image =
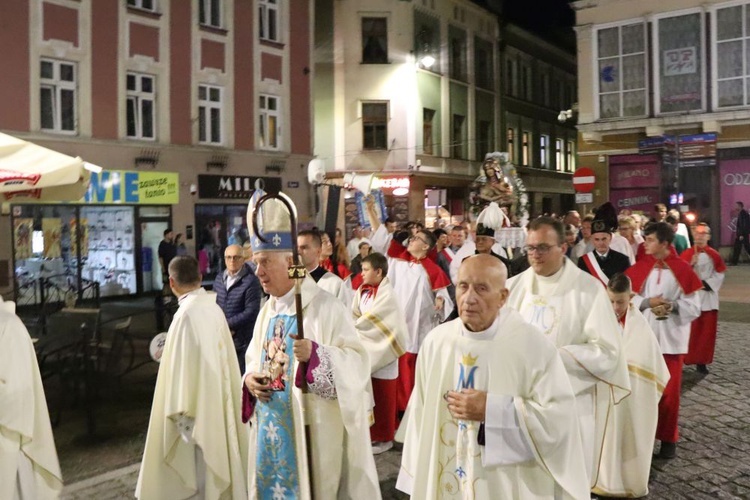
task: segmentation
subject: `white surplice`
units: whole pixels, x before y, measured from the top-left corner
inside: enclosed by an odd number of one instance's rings
[[[237,358],[229,328],[222,310],[216,303],[216,295],[200,288],[181,297],[179,308],[169,328],[157,379],[147,438],[135,496],[141,499],[184,499],[196,496],[208,499],[227,499],[238,500],[247,498],[245,467],[247,456],[246,430],[241,421],[241,389]]]
[[[580,270],[574,263],[564,258],[563,266],[555,275],[548,277],[538,276],[532,268],[508,280],[507,286],[510,291],[507,305],[519,311],[526,321],[536,326],[558,347],[576,397],[576,403],[587,466],[593,479],[605,429],[597,425],[596,414],[605,414],[631,392],[626,361],[621,345],[616,318],[605,290],[601,283],[590,275]],[[597,390],[609,394],[607,399],[596,401]]]
[[[370,366],[368,356],[356,333],[351,312],[329,293],[324,293],[311,277],[306,277],[301,285],[304,335],[324,349],[327,363],[332,372],[336,398],[325,399],[313,393],[303,394],[295,385],[292,389],[293,428],[296,446],[296,460],[299,478],[308,478],[307,451],[305,441],[304,418],[310,423],[310,428],[314,497],[320,499],[347,498],[377,499],[381,498],[377,473],[371,447],[369,430],[372,401],[370,382]],[[263,345],[270,322],[276,314],[294,315],[297,309],[292,299],[287,306],[278,297],[271,297],[262,309],[257,320],[252,341],[246,353],[246,375],[263,371]],[[248,481],[249,499],[258,498],[256,478],[257,430],[257,406],[250,422],[249,439]],[[309,499],[311,495],[306,480],[300,481],[300,498]],[[294,360],[293,374],[297,372],[298,362]]]
[[[452,259],[450,265],[450,279],[455,285],[458,275],[458,271],[463,260],[475,254],[476,248],[476,244],[472,241],[467,240],[457,251],[453,253]],[[450,247],[446,247],[447,251],[451,252]]]
[[[352,289],[350,276],[344,280],[335,274],[329,271],[324,274],[317,283],[318,286],[332,295],[336,297],[348,308],[351,306],[354,295],[354,290]]]
[[[658,404],[670,375],[653,331],[640,311],[631,305],[626,314],[624,329],[620,326],[623,338],[623,347],[627,360],[632,394],[615,406],[609,416],[598,473],[593,489],[594,493],[607,496],[639,498],[648,494],[648,483],[655,435],[658,418]]]
[[[398,305],[398,297],[395,295],[389,279],[385,277],[378,286],[374,301],[368,296],[365,303],[362,294],[362,287],[358,290],[352,305],[352,312],[354,316],[356,330],[369,355],[373,375],[377,378],[376,372],[395,363],[396,376],[398,372],[397,359],[404,354],[408,332],[406,321],[402,312]],[[397,378],[391,375],[388,379]]]
[[[653,330],[663,354],[683,354],[688,352],[691,324],[701,313],[700,294],[696,292],[685,295],[670,268],[662,269],[654,267],[640,290],[633,298],[633,304],[641,311]],[[668,315],[666,320],[658,320],[651,310],[643,303],[652,297],[661,296],[673,303],[674,312]]]
[[[25,326],[15,313],[15,303],[3,302],[0,297],[0,498],[14,500],[44,500],[58,498],[63,485],[41,378],[32,341]]]
[[[631,265],[635,264],[636,260],[635,255],[633,248],[626,238],[616,232],[612,234],[612,239],[610,244],[610,248],[625,255],[629,258]]]
[[[439,326],[428,335],[418,357],[415,386],[397,439],[404,441],[401,469],[396,487],[418,499],[448,498],[497,499],[589,499],[589,486],[575,410],[575,398],[559,354],[553,345],[536,329],[526,324],[517,312],[505,307],[488,331],[475,333],[467,331],[460,319]],[[485,422],[485,446],[477,443],[480,422],[455,420],[450,414],[443,396],[448,390],[473,389],[488,392]]]

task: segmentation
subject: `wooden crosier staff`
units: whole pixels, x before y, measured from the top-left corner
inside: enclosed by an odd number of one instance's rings
[[[289,278],[295,282],[295,302],[297,325],[297,338],[300,340],[304,339],[304,331],[301,286],[302,282],[306,276],[306,269],[299,256],[297,245],[297,227],[295,211],[288,199],[276,193],[267,193],[258,200],[253,210],[252,221],[254,234],[263,243],[269,242],[258,228],[258,215],[263,204],[267,201],[273,199],[280,201],[286,208],[290,216],[292,251],[293,259],[288,271]],[[309,421],[306,414],[306,399],[304,395],[308,394],[307,373],[307,362],[301,362],[299,368],[303,374],[300,388],[303,394],[301,410],[304,427],[305,442],[308,465],[308,481],[310,496],[314,499],[312,464],[311,434]]]

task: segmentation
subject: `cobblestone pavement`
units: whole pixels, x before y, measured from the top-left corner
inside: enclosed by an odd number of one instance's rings
[[[742,323],[721,321],[715,361],[710,367],[710,374],[704,376],[697,373],[693,367],[686,367],[684,373],[682,406],[680,418],[681,438],[676,459],[666,461],[660,460],[653,463],[649,499],[750,499],[750,383],[750,322],[747,313]],[[132,498],[138,473],[138,464],[67,486],[62,496],[63,500],[81,500],[86,499],[109,500]],[[407,498],[395,490],[394,485],[400,462],[400,451],[392,450],[376,457],[384,499]]]

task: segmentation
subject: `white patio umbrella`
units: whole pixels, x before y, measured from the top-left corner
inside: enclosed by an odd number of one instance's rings
[[[100,171],[100,168],[85,162],[79,157],[72,157],[0,132],[0,192],[4,201],[74,201],[82,198],[88,186],[91,171]]]

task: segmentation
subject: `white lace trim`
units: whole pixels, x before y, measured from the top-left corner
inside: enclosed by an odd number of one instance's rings
[[[333,367],[331,360],[330,352],[325,347],[318,345],[317,350],[317,354],[320,362],[318,366],[312,370],[313,380],[308,386],[311,391],[323,399],[329,400],[333,400],[337,399],[337,395],[334,378]]]

